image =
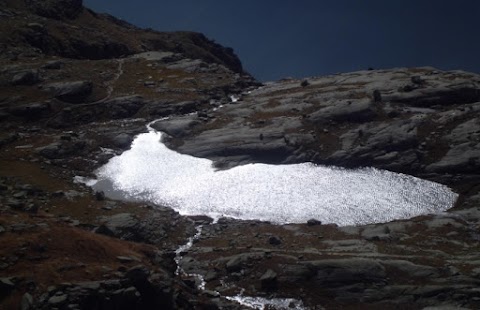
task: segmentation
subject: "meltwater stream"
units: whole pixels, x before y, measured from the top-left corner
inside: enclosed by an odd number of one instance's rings
[[[171,207],[184,215],[206,215],[216,219],[223,217],[270,221],[276,223],[303,223],[312,218],[328,223],[335,223],[341,226],[386,222],[397,219],[405,219],[420,215],[444,211],[452,207],[457,198],[456,194],[446,186],[406,175],[370,168],[352,170],[340,168],[320,166],[309,163],[285,165],[251,164],[217,172],[212,166],[212,161],[177,153],[167,148],[161,141],[162,134],[149,127],[149,132],[137,136],[129,150],[113,158],[96,172],[97,179],[85,183],[112,198],[140,200]],[[265,309],[269,304],[278,309],[307,309],[299,299],[270,299],[240,295],[224,297],[251,309]],[[196,277],[199,290],[205,290],[205,281],[201,275],[187,274],[180,268],[183,253],[192,247],[194,240],[200,237],[203,226],[197,226],[197,233],[176,250],[177,274]]]
[[[146,201],[152,203],[171,207],[183,215],[206,215],[216,219],[220,217],[229,217],[241,219],[270,221],[274,223],[303,223],[312,218],[327,223],[335,223],[341,226],[386,222],[398,219],[407,219],[415,216],[443,211],[452,207],[458,195],[443,185],[410,176],[372,168],[366,168],[353,170],[305,163],[288,165],[251,164],[217,172],[212,166],[211,160],[180,154],[167,148],[161,141],[162,133],[149,128],[149,132],[138,135],[129,150],[113,158],[105,165],[96,171],[97,180],[88,183],[96,190],[104,191],[107,196]]]

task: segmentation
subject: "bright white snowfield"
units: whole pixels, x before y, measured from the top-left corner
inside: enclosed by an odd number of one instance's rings
[[[406,219],[419,215],[444,211],[452,207],[457,198],[456,194],[443,185],[409,176],[371,168],[352,170],[314,165],[310,163],[287,165],[250,164],[223,171],[215,171],[212,167],[212,161],[177,153],[167,148],[161,141],[162,133],[151,130],[147,133],[141,134],[134,140],[131,149],[118,156],[113,158],[96,172],[97,180],[93,186],[96,190],[103,190],[107,196],[114,197],[120,193],[124,198],[139,200],[171,207],[184,215],[206,215],[216,219],[223,216],[241,219],[270,221],[274,223],[304,223],[310,219],[316,219],[326,223],[335,223],[342,226],[386,222],[397,219]]]

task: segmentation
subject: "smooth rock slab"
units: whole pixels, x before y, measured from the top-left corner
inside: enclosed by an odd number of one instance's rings
[[[71,82],[64,82],[52,83],[45,86],[46,90],[52,92],[55,97],[60,100],[71,103],[81,103],[85,101],[87,97],[91,95],[93,88],[92,82],[88,81],[75,81]]]

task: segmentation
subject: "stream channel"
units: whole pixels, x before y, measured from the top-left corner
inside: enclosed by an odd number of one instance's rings
[[[85,181],[87,185],[113,199],[143,201],[173,208],[184,216],[205,215],[217,220],[224,216],[238,219],[269,221],[276,224],[305,223],[311,218],[326,223],[334,223],[340,226],[361,225],[386,222],[445,211],[453,206],[458,196],[446,186],[407,175],[372,168],[352,169],[322,166],[309,163],[286,165],[250,164],[219,171],[214,169],[211,160],[180,154],[166,147],[162,142],[162,133],[154,130],[149,123],[147,127],[149,132],[140,134],[134,140],[130,149],[115,157],[95,172],[97,179]],[[240,295],[224,297],[254,309],[263,309],[268,305],[273,305],[275,309],[305,309],[301,301],[290,299],[267,299]],[[198,226],[196,235],[191,237],[186,244],[179,247],[176,252],[177,274],[181,276],[186,274],[180,267],[183,253],[189,250],[201,234],[202,226]],[[205,290],[205,282],[201,275],[187,275],[196,278],[198,290]]]

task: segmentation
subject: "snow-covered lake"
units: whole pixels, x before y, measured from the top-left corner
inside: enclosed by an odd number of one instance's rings
[[[162,133],[151,130],[147,133],[138,135],[129,150],[113,158],[96,172],[97,179],[88,183],[96,190],[103,191],[108,197],[140,200],[173,208],[184,215],[206,215],[216,219],[223,216],[241,219],[252,219],[270,221],[276,223],[303,223],[310,219],[316,219],[326,223],[335,223],[341,226],[385,222],[444,211],[452,207],[458,195],[443,185],[409,176],[371,168],[352,170],[334,167],[319,166],[309,163],[289,165],[250,164],[216,172],[210,160],[180,154],[167,148],[161,141]]]

